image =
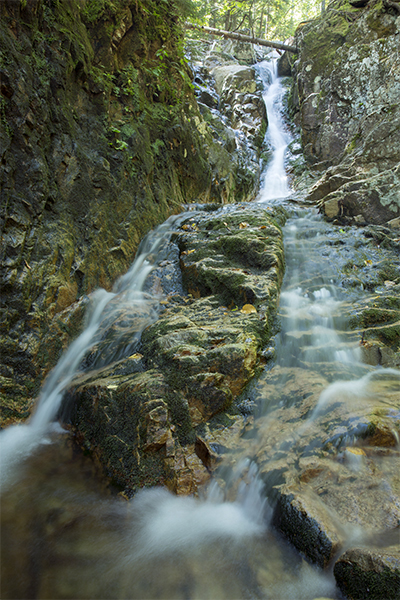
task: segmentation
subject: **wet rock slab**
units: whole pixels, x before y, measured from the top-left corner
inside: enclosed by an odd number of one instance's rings
[[[196,214],[183,223],[175,236],[185,286],[190,294],[173,293],[161,301],[163,309],[158,319],[144,330],[141,341],[129,344],[129,335],[142,327],[148,317],[146,310],[135,311],[123,306],[110,332],[100,332],[100,338],[83,365],[89,370],[75,379],[67,394],[62,417],[71,423],[81,446],[96,455],[107,473],[130,494],[139,486],[163,484],[179,494],[196,493],[198,486],[208,481],[210,469],[218,462],[213,448],[206,445],[213,440],[213,419],[217,419],[217,428],[242,425],[244,419],[235,401],[264,361],[262,350],[272,330],[284,268],[282,237],[280,227],[286,217],[282,210],[273,211],[254,206],[241,205],[233,208]],[[121,348],[133,354],[116,356],[111,364],[104,364],[111,338],[119,333],[123,331]],[[150,284],[160,292],[168,283],[157,270]],[[168,277],[175,279],[175,274],[168,267]],[[152,302],[149,311],[155,310]]]
[[[258,387],[262,396],[269,398],[271,403],[266,415],[255,422],[257,431],[252,452],[274,509],[273,524],[309,561],[322,567],[328,567],[336,559],[335,573],[340,589],[350,598],[399,598],[394,593],[398,579],[398,549],[392,547],[399,537],[400,503],[399,471],[400,457],[398,445],[400,431],[399,420],[400,374],[394,369],[372,370],[358,380],[342,381],[329,385],[324,377],[314,372],[292,369],[292,374],[284,372],[274,376],[272,371]],[[284,377],[280,396],[273,390],[278,380],[283,381]],[[282,397],[286,406],[274,408],[272,404]],[[348,550],[342,557],[340,553],[361,543],[360,550]],[[362,550],[362,542],[369,548]]]
[[[284,533],[295,547],[321,568],[326,567],[338,551],[343,540],[340,535],[334,520],[329,512],[319,500],[304,489],[300,489],[293,491],[289,489],[282,490],[275,510],[274,525]]]

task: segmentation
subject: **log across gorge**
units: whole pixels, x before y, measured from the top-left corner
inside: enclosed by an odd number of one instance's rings
[[[298,53],[297,47],[278,42],[269,41],[264,39],[251,36],[248,36],[234,32],[226,31],[208,27],[195,25],[190,23],[186,23],[186,27],[191,29],[198,30],[202,31],[209,34],[248,43],[256,44],[281,50],[294,53]]]

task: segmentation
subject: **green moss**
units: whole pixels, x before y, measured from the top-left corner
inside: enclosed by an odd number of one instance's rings
[[[393,281],[399,284],[400,280],[400,276],[398,267],[394,265],[391,262],[387,261],[383,263],[383,267],[379,269],[378,276],[382,282],[387,281]]]
[[[371,30],[375,32],[378,36],[378,38],[383,38],[396,32],[396,26],[393,19],[392,23],[383,18],[382,20],[382,16],[388,13],[383,5],[382,0],[378,0],[371,8],[368,12],[367,18],[367,22]]]
[[[0,99],[0,123],[4,132],[9,139],[13,139],[12,138],[14,134],[12,127],[11,127],[7,117],[7,101],[1,94]]]

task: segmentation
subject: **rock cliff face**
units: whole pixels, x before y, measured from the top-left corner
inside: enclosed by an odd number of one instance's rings
[[[309,199],[321,202],[328,217],[339,215],[357,218],[359,222],[384,224],[400,215],[400,106],[398,100],[400,96],[400,73],[398,67],[400,59],[400,16],[395,4],[377,0],[367,3],[334,0],[319,20],[304,24],[297,32],[297,43],[300,51],[298,60],[294,64],[295,83],[292,102],[302,133],[302,141],[307,159],[317,170],[326,170],[309,192]]]
[[[81,326],[84,311],[79,309],[68,319],[70,305],[99,286],[110,289],[117,277],[126,272],[145,233],[172,213],[180,212],[182,204],[196,199],[222,201],[250,199],[256,186],[239,184],[246,179],[246,167],[229,164],[229,154],[222,160],[220,148],[198,110],[191,86],[191,75],[184,61],[177,3],[121,0],[117,2],[32,0],[17,2],[1,2],[0,109],[2,276],[1,388],[5,421],[26,416],[43,378]],[[53,334],[51,346],[44,342],[51,326]]]

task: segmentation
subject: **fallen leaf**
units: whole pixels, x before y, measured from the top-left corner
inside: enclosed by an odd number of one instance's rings
[[[246,228],[250,225],[249,224],[245,222],[241,222],[239,225],[239,228],[242,229]]]
[[[352,453],[350,454],[365,456],[365,452],[360,448],[353,447],[349,447],[345,449],[347,450],[345,451]]]
[[[260,229],[266,229],[267,228],[266,225],[263,225],[258,228]]]
[[[371,265],[373,264],[372,260],[366,260],[364,261],[366,265]]]
[[[133,354],[128,358],[135,359],[140,359],[144,356],[143,355],[139,353],[135,353]]]
[[[392,281],[386,280],[388,281],[384,281],[384,285],[388,288],[395,286],[397,284],[393,281]]]
[[[257,309],[252,305],[250,304],[246,304],[242,307],[241,312],[241,313],[246,314],[248,314],[257,313]]]

